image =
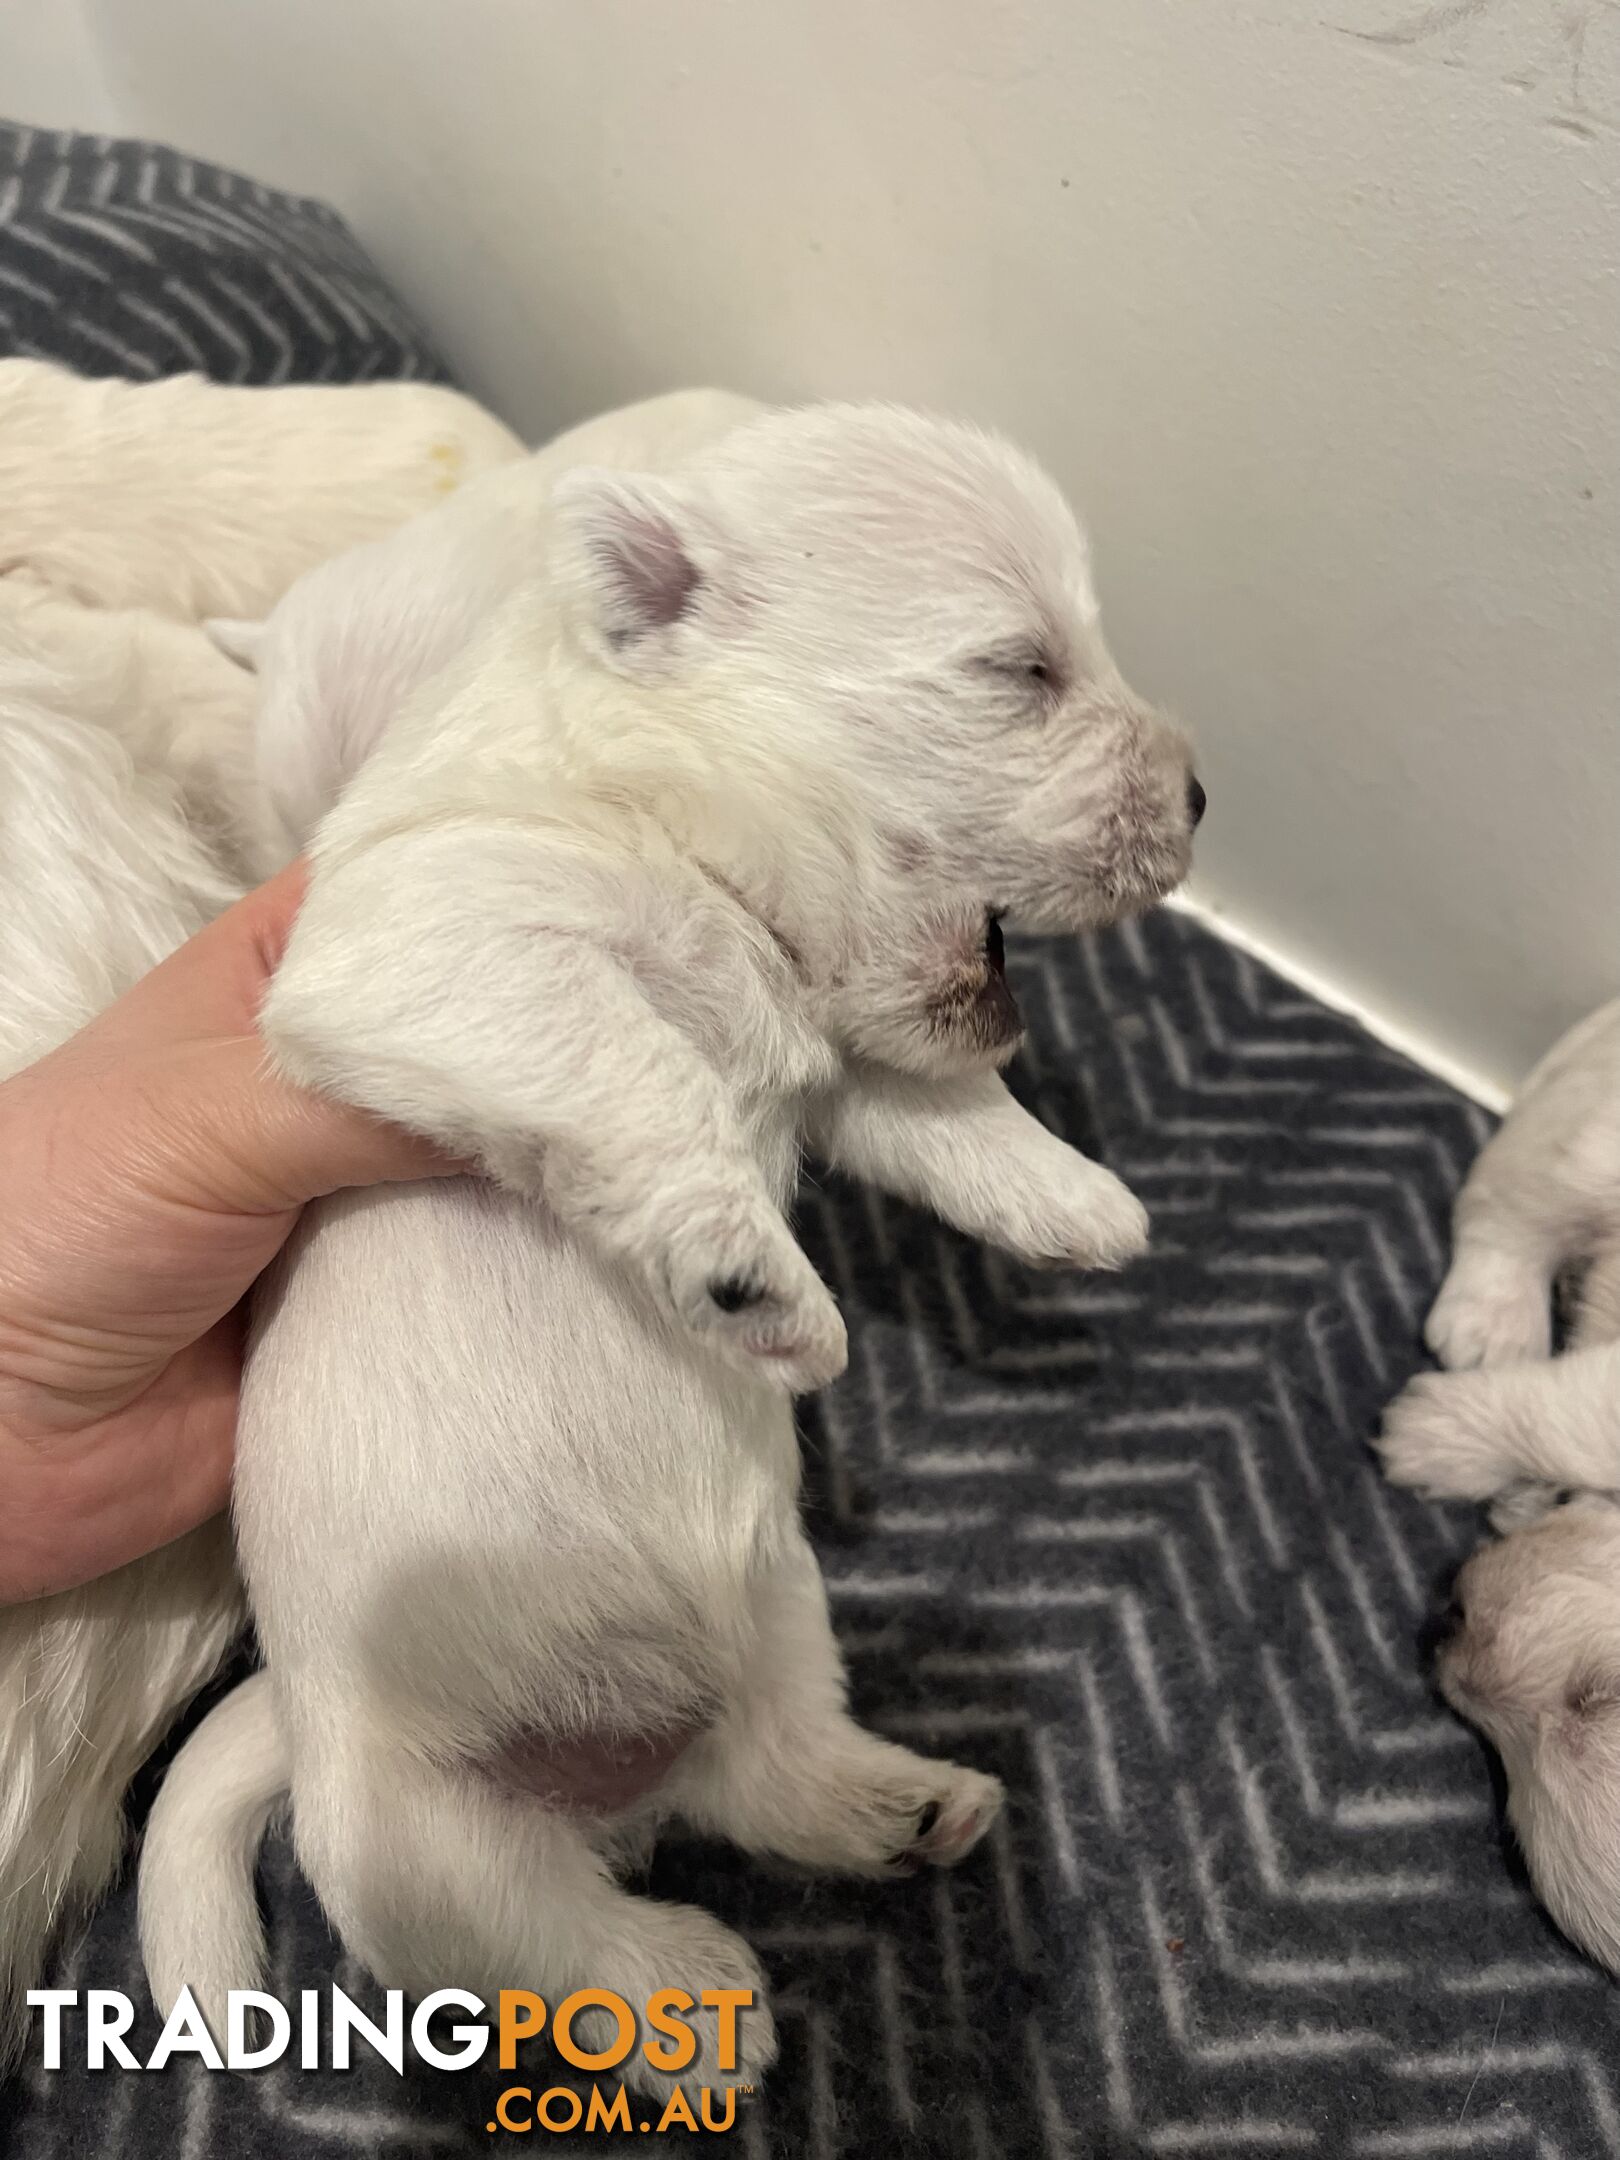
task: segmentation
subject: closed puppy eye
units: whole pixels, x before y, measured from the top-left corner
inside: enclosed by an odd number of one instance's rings
[[[971,664],[975,672],[1045,697],[1055,694],[1063,686],[1060,666],[1049,653],[1039,648],[1020,647],[1005,651],[980,655]]]

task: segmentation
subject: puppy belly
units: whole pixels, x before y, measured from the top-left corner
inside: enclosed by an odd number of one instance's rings
[[[564,1812],[592,1816],[620,1813],[655,1791],[698,1734],[700,1726],[693,1724],[647,1735],[559,1734],[538,1727],[512,1735],[480,1766],[502,1786],[529,1794]]]

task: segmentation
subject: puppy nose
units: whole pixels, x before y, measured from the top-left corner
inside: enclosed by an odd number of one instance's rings
[[[1206,791],[1195,775],[1189,777],[1187,788],[1187,804],[1190,823],[1195,829],[1203,818],[1207,805]]]

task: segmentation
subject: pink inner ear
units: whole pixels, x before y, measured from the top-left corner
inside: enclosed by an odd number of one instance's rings
[[[611,529],[594,535],[591,549],[604,579],[603,631],[611,643],[620,645],[653,630],[669,626],[683,615],[702,580],[673,524],[648,504],[623,505]]]

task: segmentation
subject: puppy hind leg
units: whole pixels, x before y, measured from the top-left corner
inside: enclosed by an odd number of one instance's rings
[[[818,1869],[874,1876],[911,1873],[920,1865],[954,1865],[978,1843],[999,1812],[1005,1795],[998,1779],[948,1761],[922,1756],[863,1729],[847,1710],[845,1678],[817,1562],[801,1534],[755,1595],[756,1644],[736,1694],[718,1723],[688,1749],[666,1788],[673,1805],[691,1824],[754,1851],[772,1853]]]
[[[300,1762],[293,1782],[294,1837],[299,1860],[345,1944],[381,1982],[419,1995],[446,1985],[462,1985],[492,2001],[501,1988],[532,1988],[551,2005],[577,1988],[600,1988],[619,1995],[638,2013],[659,1989],[748,1991],[753,2001],[738,2019],[736,2066],[720,2067],[720,2013],[700,2010],[689,2018],[699,2040],[695,2062],[674,2076],[659,2073],[636,2050],[614,2074],[656,2096],[672,2083],[745,2083],[762,2074],[776,2055],[776,2039],[760,1964],[744,1940],[702,1909],[634,1896],[616,1883],[580,1822],[501,1788],[473,1767],[438,1766],[402,1751],[375,1746],[316,1764]],[[595,2048],[594,2028],[580,2019],[580,2045]]]

